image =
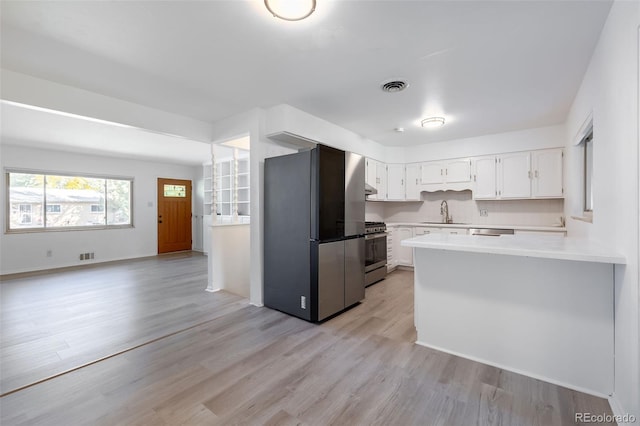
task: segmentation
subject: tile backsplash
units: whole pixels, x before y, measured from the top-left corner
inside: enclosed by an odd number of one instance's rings
[[[477,201],[473,200],[471,191],[440,191],[432,193],[422,193],[422,202],[366,202],[366,220],[383,220],[387,222],[406,222],[441,221],[440,207],[443,200],[447,201],[450,216],[454,222],[487,225],[513,225],[554,226],[560,224],[564,213],[564,200],[560,199],[516,200],[497,200]],[[486,210],[487,216],[480,216],[481,210]]]

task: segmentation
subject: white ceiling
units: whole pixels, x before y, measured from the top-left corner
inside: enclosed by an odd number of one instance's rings
[[[2,68],[4,68],[156,108],[212,122],[255,107],[270,107],[284,102],[388,146],[406,146],[563,123],[580,83],[612,2],[608,0],[580,1],[507,1],[427,1],[317,0],[317,11],[305,22],[285,22],[269,15],[261,0],[161,1],[1,1]],[[406,79],[410,86],[402,92],[390,94],[380,91],[380,83],[392,78]],[[436,130],[421,129],[418,121],[428,115],[445,115],[448,124]],[[405,127],[405,133],[393,132],[395,127]]]
[[[0,103],[0,114],[2,118],[2,143],[73,152],[129,158],[133,158],[190,165],[199,165],[211,158],[211,145],[204,143],[169,135],[151,132],[143,129],[86,119],[39,109],[33,109],[11,103],[4,102]]]

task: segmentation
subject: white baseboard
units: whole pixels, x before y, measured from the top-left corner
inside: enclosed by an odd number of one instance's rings
[[[621,403],[614,392],[608,399],[613,415],[621,418],[625,418],[625,416],[629,416],[631,414],[625,410]],[[640,416],[636,415],[635,418],[635,422],[631,423],[620,423],[626,425],[636,425],[640,424]]]

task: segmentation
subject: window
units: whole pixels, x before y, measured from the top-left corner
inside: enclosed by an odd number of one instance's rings
[[[584,172],[583,185],[583,211],[586,213],[593,213],[593,193],[592,186],[593,164],[593,129],[591,129],[583,139],[581,142],[583,149],[583,168]]]
[[[163,188],[164,197],[183,198],[187,197],[186,196],[186,186],[184,185],[176,185],[164,184],[164,190]]]
[[[122,178],[117,179],[92,176],[79,176],[55,174],[15,172],[10,171],[6,173],[8,185],[8,231],[62,229],[103,228],[108,227],[132,227],[132,179]]]

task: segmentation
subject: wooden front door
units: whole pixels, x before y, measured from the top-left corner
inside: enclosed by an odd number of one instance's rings
[[[163,253],[187,250],[191,250],[192,246],[192,188],[190,180],[180,180],[174,179],[158,178],[158,254]]]

